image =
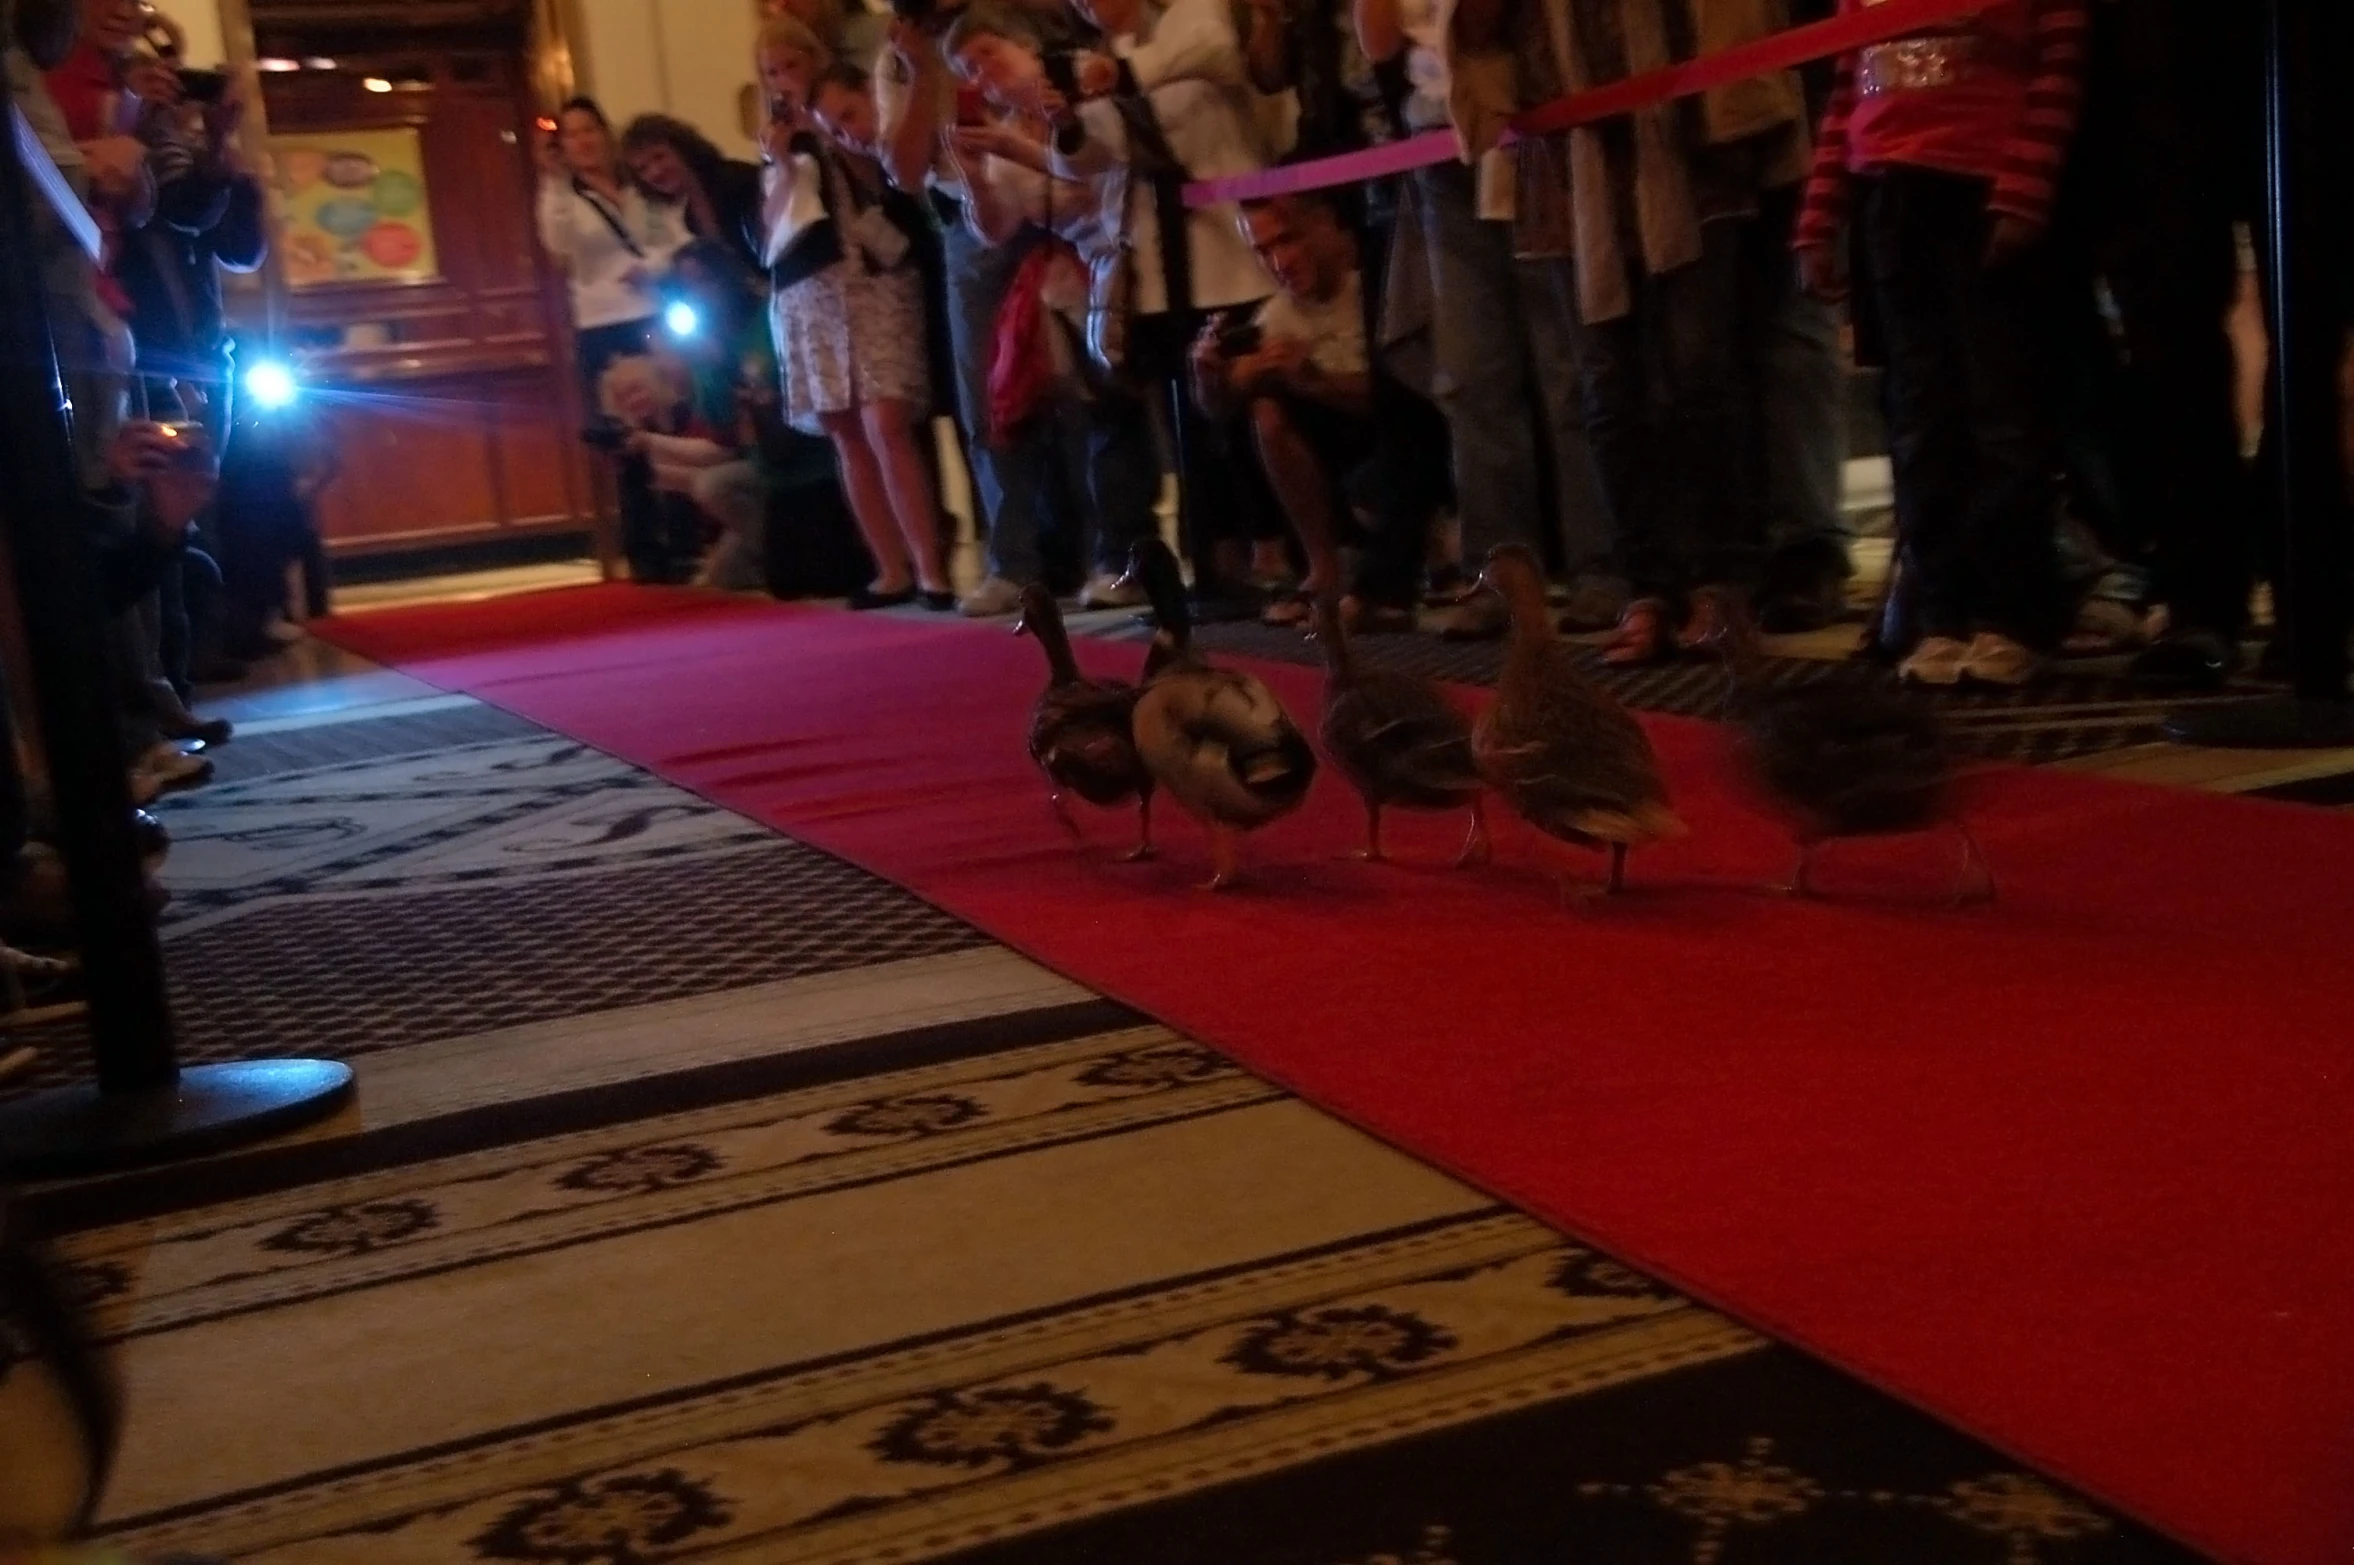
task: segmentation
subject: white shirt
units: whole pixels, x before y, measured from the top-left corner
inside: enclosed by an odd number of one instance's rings
[[[1307,300],[1279,291],[1258,309],[1255,319],[1266,339],[1294,341],[1308,345],[1308,361],[1321,371],[1334,377],[1355,377],[1369,374],[1370,362],[1365,333],[1361,274],[1352,267],[1331,299],[1321,301]]]
[[[1110,49],[1127,64],[1155,113],[1165,139],[1191,179],[1204,180],[1254,172],[1265,166],[1255,96],[1248,84],[1242,50],[1223,0],[1178,0],[1149,20],[1143,32],[1112,39]],[[1237,210],[1231,203],[1190,210],[1187,225],[1193,306],[1209,310],[1261,300],[1273,291],[1272,282],[1237,229]],[[1148,181],[1130,180],[1126,221],[1134,260],[1137,314],[1160,314],[1170,309],[1162,268],[1156,195]],[[1054,151],[1055,171],[1068,179],[1091,180],[1129,161],[1125,123],[1110,102],[1095,99],[1079,106],[1084,139],[1073,152]]]
[[[1084,260],[1091,260],[1116,243],[1119,209],[1126,185],[1125,172],[1117,169],[1088,182],[1055,177],[993,154],[982,160],[975,172],[992,197],[993,206],[1018,213],[1028,224],[1048,231],[1072,245]]]
[[[562,176],[542,179],[536,208],[541,244],[568,272],[574,325],[582,330],[648,319],[659,311],[652,284],[691,238],[676,205],[650,200],[639,188],[625,183],[619,203],[611,203]],[[644,281],[629,280],[633,270],[643,273]]]

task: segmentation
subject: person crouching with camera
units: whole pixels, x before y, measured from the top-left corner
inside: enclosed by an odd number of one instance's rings
[[[924,291],[915,243],[924,214],[887,182],[874,153],[881,129],[870,82],[862,71],[835,63],[827,43],[792,15],[776,15],[763,24],[755,64],[772,113],[760,139],[764,156],[763,262],[770,271],[772,327],[789,421],[831,441],[854,519],[877,569],[873,581],[848,600],[854,610],[897,606],[917,599],[941,613],[956,607],[942,555],[930,469],[919,446],[931,404]]]
[[[1280,290],[1255,308],[1209,324],[1192,345],[1193,396],[1209,419],[1245,426],[1307,562],[1298,592],[1271,605],[1263,617],[1270,625],[1303,625],[1321,593],[1346,591],[1342,613],[1353,629],[1411,630],[1412,610],[1378,582],[1412,582],[1412,569],[1386,571],[1383,547],[1411,537],[1406,518],[1383,517],[1373,526],[1367,558],[1354,587],[1345,580],[1340,545],[1359,506],[1377,515],[1389,509],[1402,486],[1381,480],[1376,400],[1383,383],[1375,374],[1355,241],[1322,193],[1303,193],[1244,203],[1237,223]]]
[[[542,176],[537,199],[537,226],[544,249],[567,273],[579,368],[593,407],[603,375],[617,360],[647,353],[656,331],[660,306],[659,286],[671,259],[689,238],[677,206],[651,197],[629,179],[605,113],[593,100],[579,97],[564,105],[539,149]],[[675,574],[666,552],[663,508],[639,464],[620,462],[615,469],[624,548],[635,580],[668,583]],[[612,454],[611,444],[592,439],[591,446]]]

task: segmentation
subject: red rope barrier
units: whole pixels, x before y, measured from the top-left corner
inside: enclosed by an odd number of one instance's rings
[[[1556,133],[1909,34],[1983,10],[1988,0],[1889,0],[1877,5],[1578,94],[1567,95],[1517,117],[1512,128],[1517,136]],[[1458,138],[1453,131],[1434,131],[1383,146],[1241,176],[1189,183],[1185,190],[1186,205],[1196,207],[1357,183],[1448,161],[1462,155]]]

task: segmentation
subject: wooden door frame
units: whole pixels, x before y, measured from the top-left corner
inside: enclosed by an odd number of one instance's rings
[[[525,94],[537,113],[550,114],[578,88],[576,40],[585,36],[577,0],[532,0],[522,59]],[[260,88],[258,45],[250,0],[217,0],[225,52],[229,66],[245,81],[250,97],[246,132],[266,145],[270,134],[266,99]],[[600,463],[589,468],[591,541],[602,575],[611,581],[624,575],[617,509],[609,503],[611,486]],[[274,338],[282,332],[290,315],[289,293],[277,245],[270,244],[256,285],[261,295],[265,332]],[[578,425],[586,419],[581,397],[575,332],[568,318],[550,335],[560,371],[561,390]],[[265,191],[273,240],[278,228],[277,192],[273,186]]]

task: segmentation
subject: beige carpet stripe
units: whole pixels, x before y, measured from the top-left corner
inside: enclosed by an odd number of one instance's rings
[[[130,1417],[107,1514],[132,1516],[494,1431],[526,1418],[594,1407],[799,1360],[837,1354],[1210,1268],[1266,1258],[1487,1205],[1485,1199],[1299,1104],[1285,1101],[959,1168],[943,1175],[846,1190],[319,1300],[298,1313],[263,1312],[137,1340],[122,1364]]]
[[[64,1253],[121,1299],[101,1306],[101,1327],[112,1334],[151,1333],[240,1310],[287,1305],[414,1276],[894,1178],[1280,1098],[1282,1093],[1162,1029],[1145,1028],[800,1091],[376,1173],[73,1237]],[[1152,1080],[1156,1065],[1200,1080]]]

